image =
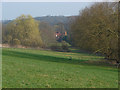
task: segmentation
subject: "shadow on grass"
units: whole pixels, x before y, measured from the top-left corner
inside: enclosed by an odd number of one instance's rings
[[[26,53],[24,52],[15,51],[5,50],[5,52],[4,50],[2,54],[8,56],[16,57],[23,58],[31,59],[45,61],[54,62],[65,63],[76,64],[80,64],[82,62],[87,61],[89,60],[80,60],[74,59],[70,60],[69,58],[64,58],[51,56],[36,54],[35,54],[27,52]]]
[[[89,60],[83,60],[73,59],[71,60],[67,58],[63,58],[51,56],[36,54],[26,52],[25,54],[25,52],[13,51],[8,50],[4,50],[2,54],[8,56],[16,57],[23,58],[32,59],[37,60],[50,62],[65,63],[71,64],[84,65],[91,65],[91,66],[95,65],[96,67],[96,63],[89,63]],[[103,66],[103,65],[99,64],[101,65],[97,64],[97,66]],[[108,70],[111,71],[115,71],[115,72],[118,70]],[[107,65],[104,65],[104,67],[105,66]]]
[[[73,50],[71,47],[71,52],[75,53],[79,53],[82,54],[80,53],[87,55],[91,55],[100,56],[104,56],[102,54],[98,53],[93,53],[95,52],[85,50],[79,49],[74,48]]]

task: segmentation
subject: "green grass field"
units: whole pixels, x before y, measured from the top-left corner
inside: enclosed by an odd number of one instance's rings
[[[17,49],[7,48],[3,48],[3,52],[2,59],[3,57],[2,66],[2,76],[3,88],[117,88],[118,86],[118,70],[115,68],[107,66],[90,63],[88,63],[89,61],[92,62],[96,61],[103,60],[103,57],[99,56],[92,55],[92,54],[83,53],[75,52],[73,49],[73,52],[58,52],[47,50],[43,50],[23,49]],[[70,57],[72,57],[72,60],[70,60]]]

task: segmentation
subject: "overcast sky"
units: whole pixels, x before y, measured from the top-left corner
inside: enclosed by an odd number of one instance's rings
[[[29,14],[33,16],[34,17],[44,16],[48,15],[55,16],[63,15],[65,16],[78,15],[80,10],[84,9],[87,6],[88,7],[92,5],[94,3],[92,2],[3,2],[2,5],[2,18],[3,20],[7,20],[10,19],[8,20],[14,19],[22,14],[26,14],[25,15]]]

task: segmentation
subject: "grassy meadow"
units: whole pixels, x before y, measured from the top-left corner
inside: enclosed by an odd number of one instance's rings
[[[103,60],[104,57],[86,53],[82,53],[75,51],[77,50],[72,50],[72,52],[57,52],[49,50],[45,50],[25,49],[7,48],[3,48],[2,53],[3,53],[2,56],[2,78],[3,88],[117,88],[118,86],[118,72],[117,68],[103,65],[98,65],[97,63],[93,63],[93,62],[97,62]]]

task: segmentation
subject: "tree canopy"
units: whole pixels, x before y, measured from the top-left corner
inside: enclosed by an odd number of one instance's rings
[[[72,22],[71,29],[71,35],[73,42],[74,45],[77,46],[82,49],[89,50],[95,52],[99,52],[106,56],[107,59],[113,59],[118,60],[118,6],[117,4],[119,3],[111,3],[105,2],[107,3],[96,3],[89,8],[86,8],[82,11],[81,11],[79,15],[73,23]]]
[[[38,46],[38,47],[42,46],[42,42],[38,26],[38,22],[33,19],[32,16],[28,15],[27,16],[23,15],[21,15],[21,16],[17,18],[11,22],[9,23],[5,26],[5,30],[3,32],[3,38],[4,42],[14,45],[16,45],[20,44],[26,46],[32,46],[30,47],[34,46]]]

